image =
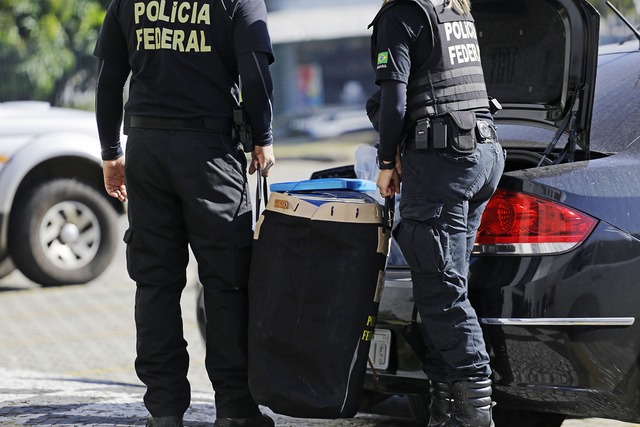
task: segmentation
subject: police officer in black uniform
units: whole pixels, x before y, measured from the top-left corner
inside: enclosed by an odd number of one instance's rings
[[[247,381],[247,287],[252,237],[252,218],[246,171],[261,170],[266,177],[275,161],[272,145],[272,84],[268,66],[274,59],[266,22],[266,8],[263,0],[113,0],[109,6],[95,51],[101,65],[96,93],[96,109],[107,193],[123,201],[128,198],[129,228],[126,233],[128,272],[137,285],[134,310],[137,333],[136,373],[148,388],[143,399],[148,410],[147,426],[183,426],[182,418],[190,403],[190,387],[187,377],[189,358],[183,336],[180,297],[185,286],[189,244],[198,262],[199,278],[204,287],[207,322],[206,367],[215,392],[217,418],[214,427],[273,426],[273,421],[260,412],[249,391]],[[126,166],[120,142],[124,85],[131,72],[130,89],[123,122],[128,136],[126,147]],[[249,166],[238,138],[231,137],[234,126],[245,135],[250,125],[255,145],[244,149],[252,152]],[[239,105],[239,81],[246,120],[233,121],[235,107]]]
[[[467,297],[467,278],[469,259],[483,210],[496,187],[504,167],[504,152],[497,141],[484,81],[476,32],[468,0],[387,0],[373,22],[372,57],[377,82],[381,87],[378,162],[380,172],[377,184],[383,197],[399,193],[402,180],[401,219],[396,237],[411,269],[415,302],[421,318],[424,338],[428,352],[424,369],[431,382],[430,426],[453,427],[493,427],[491,412],[491,387],[489,359],[477,317]]]

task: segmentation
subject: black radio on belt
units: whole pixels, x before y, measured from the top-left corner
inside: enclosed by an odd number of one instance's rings
[[[430,122],[429,118],[425,118],[420,120],[416,123],[415,130],[415,147],[417,150],[426,149],[430,148],[429,144],[430,136]]]
[[[245,111],[244,110],[241,105],[238,106],[233,109],[233,122],[234,124],[232,132],[232,136],[235,142],[242,144],[244,152],[252,152],[254,147],[254,137],[252,129]]]
[[[437,117],[433,117],[431,120],[431,149],[443,149],[447,147],[448,141],[448,125],[447,120],[445,116],[441,116]]]
[[[445,117],[433,117],[431,118],[425,118],[418,121],[415,127],[415,147],[417,150],[426,149],[442,149],[447,147],[447,123]]]

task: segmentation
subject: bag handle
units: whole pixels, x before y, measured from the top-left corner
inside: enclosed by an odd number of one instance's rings
[[[268,199],[268,188],[267,177],[262,177],[262,168],[258,165],[257,172],[256,198],[256,205],[255,218],[256,222],[259,220],[262,203],[264,197],[264,203],[265,209]]]
[[[395,208],[395,196],[394,195],[385,197],[385,202],[383,210],[383,221],[382,225],[384,234],[391,231],[393,227]]]

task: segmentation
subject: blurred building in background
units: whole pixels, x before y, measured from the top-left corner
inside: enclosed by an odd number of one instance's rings
[[[367,28],[382,4],[382,0],[266,0],[269,25],[277,61],[271,67],[274,81],[274,109],[279,123],[302,118],[307,121],[295,122],[295,130],[305,129],[312,134],[331,134],[368,125],[365,119],[352,113],[357,110],[363,113],[365,100],[375,91],[369,48],[371,31]],[[0,5],[0,101],[31,99],[46,100],[56,105],[92,108],[93,90],[98,63],[91,54],[104,9],[110,0],[91,0],[100,6],[91,17],[81,10],[77,12],[83,18],[69,20],[60,35],[46,40],[39,36],[44,32],[29,31],[35,19],[27,6],[49,13],[37,0],[25,0],[11,5]],[[604,4],[604,0],[591,0],[604,16],[601,22],[601,43],[623,40],[631,36],[631,32]],[[626,15],[632,23],[637,23],[640,0],[635,0],[635,11],[632,0],[613,0],[621,6],[625,5]],[[80,32],[78,25],[92,20],[95,24],[93,32]],[[58,27],[62,28],[62,17],[44,15],[37,18],[44,22],[60,20]],[[21,27],[10,26],[12,22],[21,22]],[[74,64],[72,69],[63,69],[65,65]],[[313,123],[305,119],[315,116]],[[34,91],[36,85],[42,89]]]
[[[359,108],[363,110],[366,99],[375,89],[369,52],[370,30],[366,28],[373,19],[381,4],[381,0],[351,0],[347,3],[340,0],[326,0],[321,2],[308,0],[267,0],[268,23],[277,60],[271,68],[274,81],[274,108],[277,115],[296,115],[337,106]]]

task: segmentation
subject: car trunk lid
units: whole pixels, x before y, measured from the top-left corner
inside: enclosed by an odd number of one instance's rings
[[[565,149],[571,162],[576,148],[581,148],[585,153],[583,158],[589,158],[589,134],[593,105],[598,48],[599,14],[587,1],[579,0],[474,0],[472,12],[475,18],[488,94],[499,101],[503,108],[495,116],[496,123],[526,123],[553,129],[558,136],[550,144],[550,150],[564,132],[569,136]]]

